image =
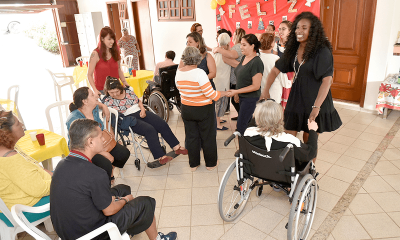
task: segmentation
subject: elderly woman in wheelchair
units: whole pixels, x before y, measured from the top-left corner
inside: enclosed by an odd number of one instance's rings
[[[318,174],[312,161],[317,153],[318,136],[316,132],[318,126],[314,121],[308,122],[310,136],[307,143],[303,143],[297,138],[290,134],[285,134],[283,126],[283,108],[273,100],[269,100],[258,103],[254,113],[256,126],[247,128],[243,137],[236,131],[225,143],[225,147],[235,136],[239,136],[239,151],[235,153],[236,161],[231,164],[226,171],[221,182],[218,199],[218,204],[220,215],[225,221],[234,221],[244,209],[252,190],[255,189],[257,198],[261,195],[264,185],[269,185],[283,191],[287,195],[292,205],[290,210],[289,221],[286,226],[288,239],[306,239],[311,228],[316,208],[318,185],[316,179]]]
[[[150,150],[155,160],[158,160],[162,166],[173,159],[172,157],[166,155],[160,143],[158,135],[160,133],[161,135],[175,152],[178,156],[180,154],[187,155],[188,151],[183,147],[182,147],[166,122],[154,113],[146,111],[140,99],[137,97],[132,88],[124,88],[122,84],[117,78],[107,77],[104,88],[105,96],[102,101],[107,106],[116,109],[121,115],[134,117],[137,121],[132,121],[131,129],[134,132],[145,137],[147,141]]]

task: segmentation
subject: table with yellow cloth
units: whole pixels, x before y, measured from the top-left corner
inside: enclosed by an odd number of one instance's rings
[[[136,72],[136,76],[134,77],[130,76],[125,78],[128,83],[133,89],[135,93],[139,98],[143,96],[143,93],[145,89],[146,89],[148,85],[146,82],[148,80],[152,80],[154,76],[154,72],[149,70],[137,70]],[[127,73],[125,73],[125,76],[127,76]]]
[[[79,83],[85,80],[86,80],[87,86],[90,86],[88,81],[87,78],[88,67],[85,65],[84,64],[81,68],[80,66],[75,67],[73,73],[74,84],[77,88],[79,85]]]
[[[58,156],[66,156],[69,154],[69,150],[66,139],[60,135],[46,130],[40,129],[35,130],[29,130],[25,131],[25,136],[20,139],[17,144],[22,151],[34,159],[39,162],[43,162],[43,166],[47,169],[51,171],[53,170],[52,163],[52,158]],[[41,146],[39,145],[38,141],[32,141],[29,134],[29,133],[36,130],[37,134],[43,133],[45,137],[45,145]]]

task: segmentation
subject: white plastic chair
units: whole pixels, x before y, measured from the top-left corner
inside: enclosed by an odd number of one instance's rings
[[[28,233],[37,240],[50,240],[52,239],[37,228],[33,224],[28,221],[22,212],[31,212],[38,213],[45,212],[50,210],[50,203],[39,207],[30,207],[23,205],[17,204],[12,207],[11,213],[16,222]],[[118,227],[114,223],[110,222],[77,239],[78,240],[89,240],[101,234],[107,230],[111,240],[130,240],[129,235],[125,232],[121,237]],[[46,230],[50,232],[47,228],[46,226]]]
[[[69,113],[69,104],[73,101],[71,100],[65,100],[63,101],[57,102],[50,105],[46,108],[45,112],[49,127],[49,131],[54,132],[55,132],[54,129],[52,120],[50,114],[50,110],[53,108],[57,107],[58,109],[59,117],[61,132],[61,136],[62,136],[67,139],[68,135],[67,137],[66,125],[65,125],[67,117],[68,117]],[[64,108],[64,109],[62,108],[63,106]]]
[[[11,227],[7,226],[4,222],[0,220],[0,239],[9,240],[16,239],[18,233],[25,231],[27,230],[14,217],[12,213],[14,206],[13,207],[11,211],[10,213],[10,211],[0,197],[0,209],[2,213],[6,216],[8,220],[12,223],[13,227]],[[47,231],[50,232],[54,231],[51,221],[50,216],[48,216],[37,221],[31,223],[27,220],[26,219],[24,215],[22,214],[27,222],[29,223],[29,225],[34,227],[38,225],[43,222],[44,222]],[[24,212],[30,212],[35,213],[36,209],[43,208],[43,206],[39,206],[41,207],[28,207],[34,209],[35,211],[34,211],[28,210],[24,210]],[[40,212],[45,212],[50,210],[48,209],[46,211],[42,211]],[[45,206],[49,204],[44,205]]]
[[[128,73],[129,71],[129,66],[125,64],[121,64],[121,69],[123,72],[124,73]]]
[[[0,99],[0,105],[3,104],[8,106],[4,109],[8,110],[13,111],[17,116],[21,122],[24,126],[25,129],[25,125],[21,114],[19,110],[18,103],[19,89],[19,85],[14,85],[10,87],[9,86],[7,93],[7,99],[5,100]],[[14,97],[15,98],[11,99],[11,92],[14,91]]]
[[[69,85],[71,89],[71,93],[73,94],[73,90],[74,80],[72,76],[66,76],[66,74],[64,73],[54,73],[48,69],[46,69],[49,73],[51,76],[53,80],[55,93],[56,99],[56,101],[62,101],[61,90],[62,87],[67,86]],[[57,98],[57,94],[58,92],[58,96]]]
[[[123,60],[123,64],[125,64],[130,67],[132,66],[133,56],[134,55],[128,55],[126,56],[125,56]]]
[[[85,62],[89,62],[89,56],[81,56],[77,58],[76,57],[76,62],[79,66],[79,61],[82,61],[84,65],[85,64],[87,63]]]

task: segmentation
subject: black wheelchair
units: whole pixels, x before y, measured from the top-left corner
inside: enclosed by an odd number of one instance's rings
[[[233,221],[242,213],[250,196],[251,191],[255,188],[257,198],[262,194],[264,185],[270,185],[282,190],[287,194],[292,205],[290,210],[289,221],[286,226],[287,230],[287,239],[290,240],[306,239],[310,231],[316,209],[318,185],[316,178],[318,174],[312,161],[300,164],[294,159],[294,150],[292,144],[288,144],[284,149],[267,151],[254,146],[247,141],[244,137],[241,137],[239,132],[236,132],[226,140],[224,144],[226,147],[237,135],[239,138],[239,149],[235,154],[236,160],[227,168],[220,184],[218,198],[218,206],[220,215],[223,220],[228,222]]]
[[[148,86],[144,92],[143,97],[143,103],[148,105],[158,116],[162,118],[167,122],[169,118],[169,112],[171,109],[172,111],[174,104],[180,113],[181,101],[180,94],[175,84],[175,77],[178,65],[173,65],[166,67],[159,69],[159,77],[157,76],[155,77],[155,81],[146,81],[148,84]]]

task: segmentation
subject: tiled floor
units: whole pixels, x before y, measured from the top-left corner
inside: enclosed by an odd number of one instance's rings
[[[187,156],[179,156],[167,165],[157,169],[148,169],[142,160],[141,171],[135,169],[133,156],[124,168],[124,179],[117,177],[116,182],[130,185],[134,196],[147,195],[156,199],[157,203],[155,213],[159,230],[165,233],[172,230],[177,231],[179,240],[248,239],[259,240],[287,239],[285,225],[288,220],[290,205],[283,193],[273,191],[269,188],[265,189],[261,197],[257,198],[253,192],[242,215],[233,223],[223,222],[218,213],[217,204],[218,187],[225,170],[233,160],[233,154],[238,146],[236,141],[224,148],[223,142],[233,131],[236,122],[231,122],[229,116],[225,116],[227,123],[223,124],[231,129],[224,132],[218,132],[217,140],[220,165],[213,171],[206,171],[204,163],[194,173],[190,172]],[[309,240],[319,228],[356,177],[400,115],[400,111],[391,113],[386,121],[381,116],[347,109],[340,105],[336,105],[344,125],[335,132],[321,134],[319,138],[319,150],[316,165],[317,170],[320,174],[318,178],[319,187],[317,209]],[[400,131],[399,131],[358,193],[327,239],[400,239]],[[180,116],[175,109],[168,123],[180,141],[184,143],[184,127]],[[149,239],[143,233],[132,238],[132,240]],[[154,158],[145,150],[146,157],[150,162]],[[22,233],[20,239],[32,239]]]

